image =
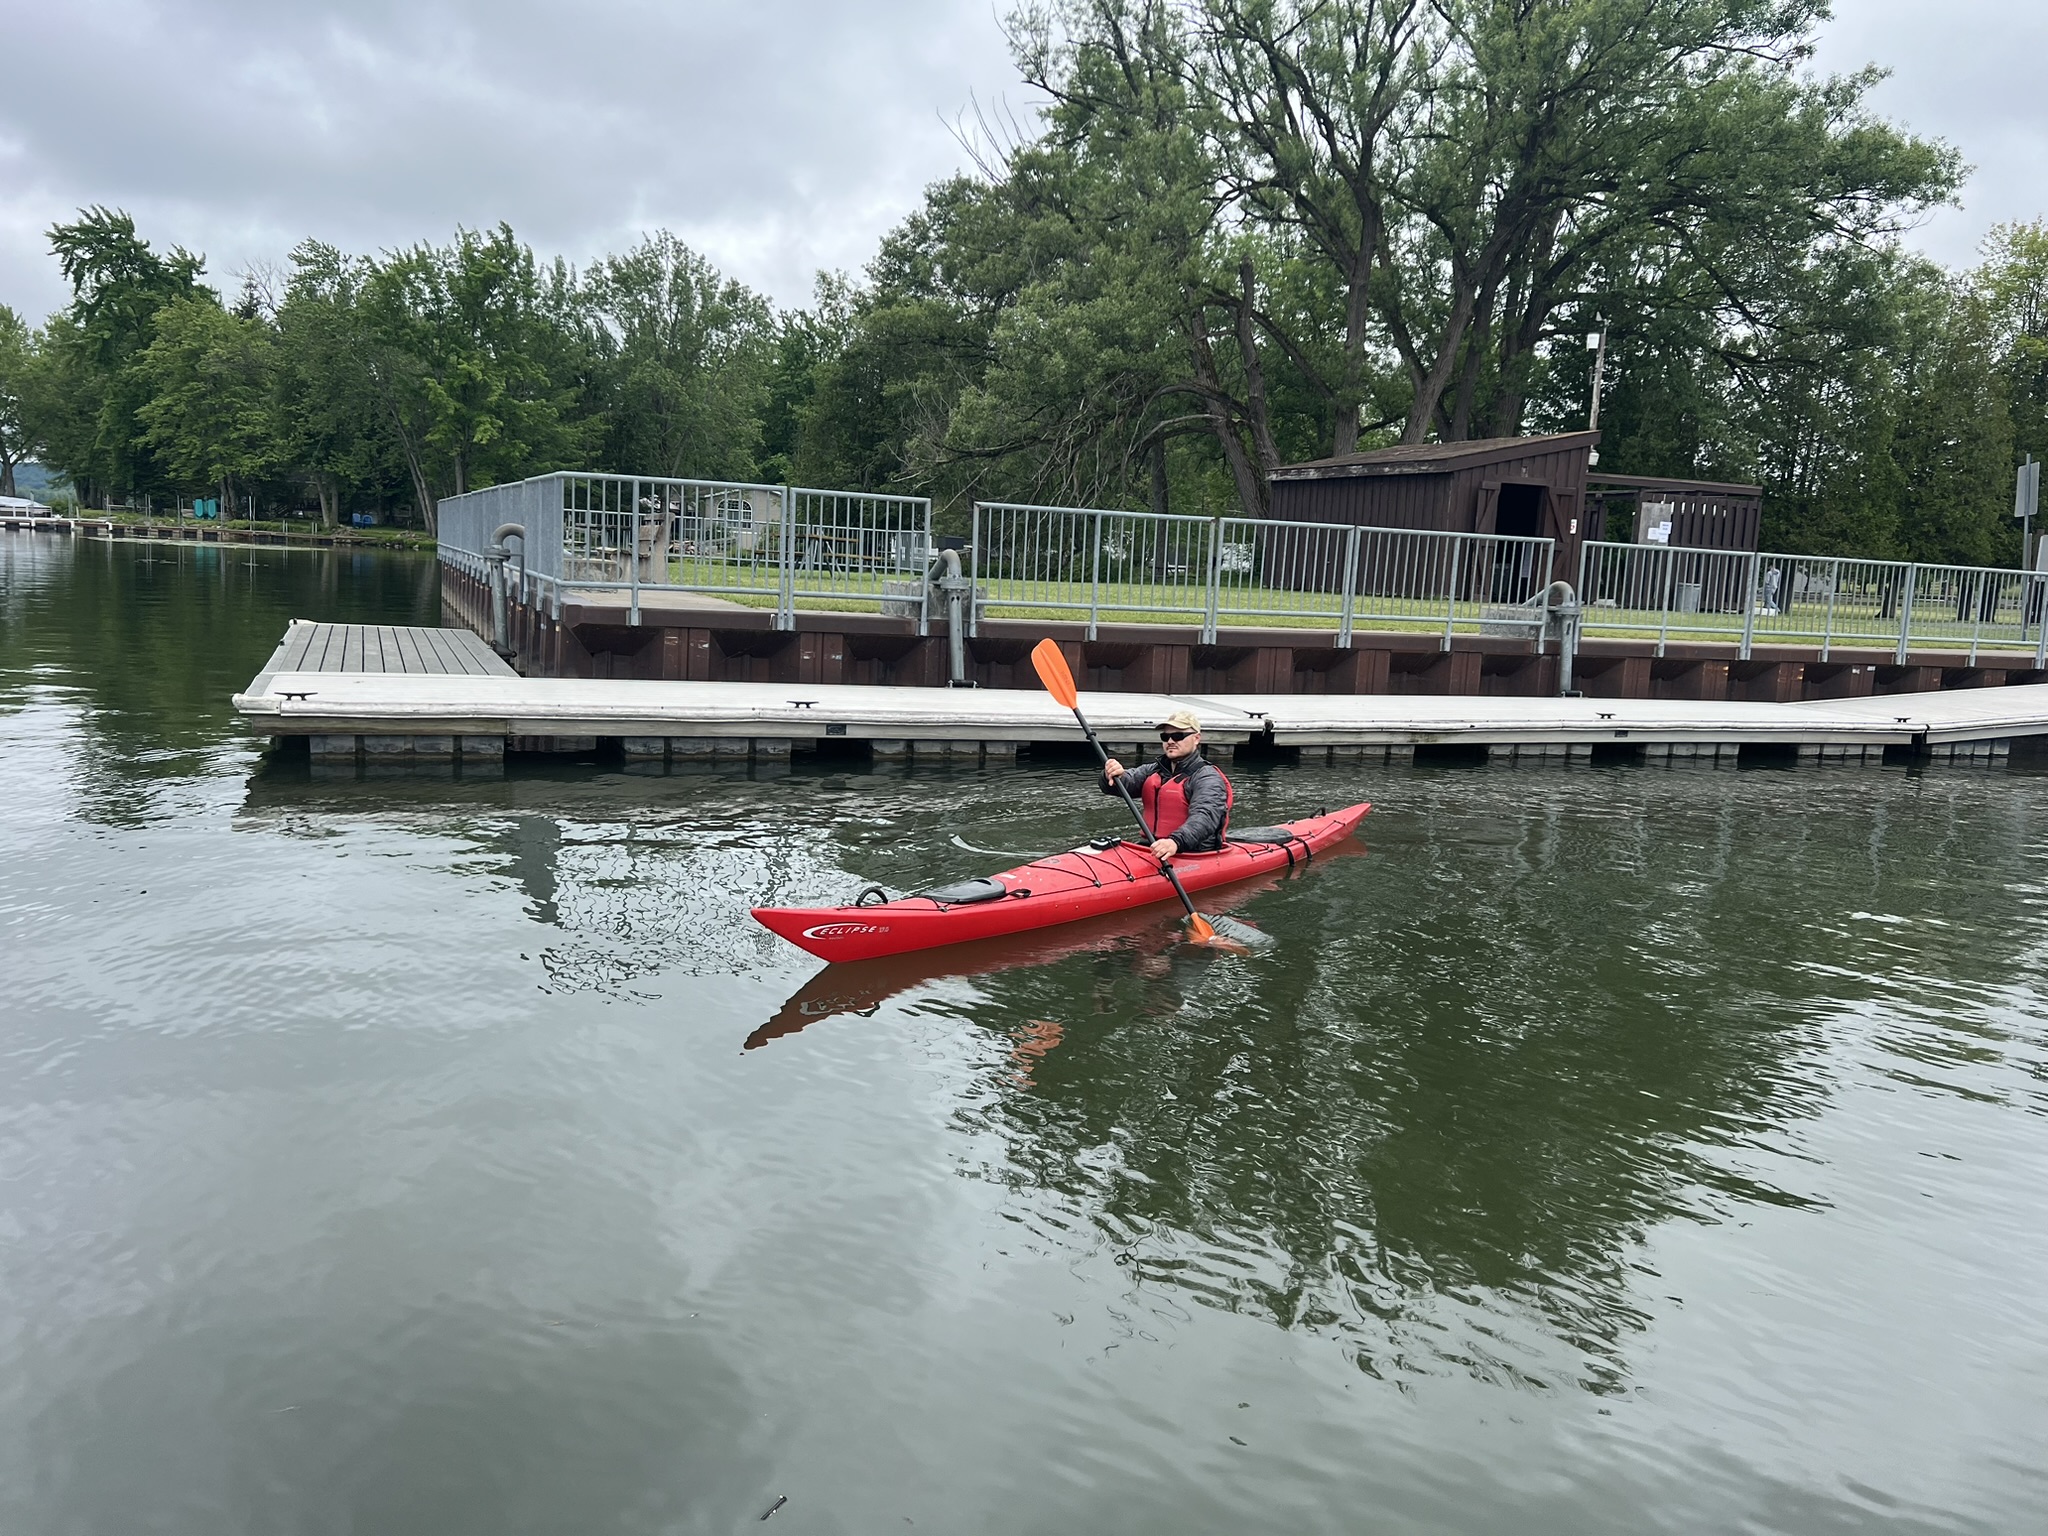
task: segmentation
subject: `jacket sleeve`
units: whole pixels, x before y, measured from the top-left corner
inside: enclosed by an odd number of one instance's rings
[[[1142,785],[1156,770],[1156,764],[1146,764],[1139,767],[1126,770],[1120,781],[1124,790],[1130,794],[1132,799],[1141,803]],[[1102,794],[1113,797],[1118,794],[1118,780],[1111,780],[1105,773],[1098,776]]]
[[[1228,807],[1228,795],[1221,771],[1206,762],[1201,770],[1192,775],[1187,785],[1189,808],[1186,820],[1170,837],[1182,851],[1209,851],[1219,847]]]

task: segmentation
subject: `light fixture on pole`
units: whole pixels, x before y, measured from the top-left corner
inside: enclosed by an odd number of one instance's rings
[[[1598,333],[1589,333],[1586,338],[1587,349],[1596,352],[1588,425],[1588,431],[1597,431],[1604,372],[1605,341],[1607,332],[1607,326],[1604,320]],[[1597,465],[1599,458],[1598,452],[1595,448],[1589,451],[1589,464]]]

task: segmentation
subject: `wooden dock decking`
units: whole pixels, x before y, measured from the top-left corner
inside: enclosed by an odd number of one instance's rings
[[[500,760],[505,749],[586,750],[611,739],[632,759],[784,758],[838,740],[865,744],[876,757],[1007,757],[1034,743],[1075,744],[1072,716],[1037,689],[971,689],[520,677],[469,630],[294,623],[263,672],[233,702],[244,718],[265,734],[309,737],[315,756]],[[1246,742],[1297,749],[1339,760],[1410,760],[1418,748],[1476,750],[1519,758],[1617,756],[1734,758],[1759,751],[1816,760],[2004,759],[2015,740],[2048,742],[2048,685],[2021,685],[1800,703],[1415,695],[1084,694],[1082,704],[1104,739],[1126,753],[1148,740],[1157,721],[1177,709],[1193,709],[1215,756],[1225,759]]]
[[[479,637],[467,629],[323,623],[293,619],[278,647],[247,691],[262,694],[277,674],[335,674],[514,677],[518,674]]]

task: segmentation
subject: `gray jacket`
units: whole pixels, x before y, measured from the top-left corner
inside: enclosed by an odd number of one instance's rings
[[[1157,773],[1167,779],[1184,779],[1189,808],[1186,822],[1170,835],[1181,852],[1209,852],[1221,848],[1229,806],[1229,794],[1223,773],[1196,752],[1177,766],[1162,753],[1158,761],[1124,772],[1120,784],[1142,806],[1142,790],[1145,782]],[[1103,794],[1118,794],[1118,783],[1104,775],[1101,780]]]

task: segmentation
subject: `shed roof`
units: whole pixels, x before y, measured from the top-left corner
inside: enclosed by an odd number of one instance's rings
[[[1665,490],[1712,494],[1759,500],[1764,492],[1759,485],[1614,474],[1595,474],[1588,477],[1588,490],[1612,489],[1619,491]]]
[[[1492,463],[1593,447],[1601,438],[1597,430],[1570,433],[1405,445],[1276,467],[1272,479],[1317,479],[1362,476],[1439,474]]]

